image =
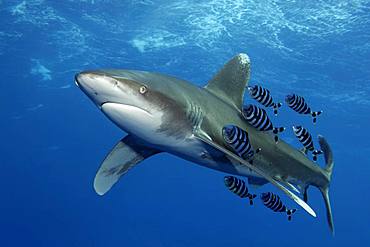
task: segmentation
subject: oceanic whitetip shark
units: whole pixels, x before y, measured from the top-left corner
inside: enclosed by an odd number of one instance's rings
[[[199,87],[191,83],[169,76],[150,72],[130,70],[102,70],[81,72],[75,76],[75,81],[78,86],[101,110],[109,119],[128,134],[116,144],[106,157],[96,175],[94,182],[95,191],[100,195],[105,194],[128,170],[149,157],[162,152],[167,152],[203,166],[236,175],[247,177],[250,185],[262,185],[269,182],[281,190],[311,215],[316,217],[315,211],[307,204],[307,189],[309,185],[316,186],[321,191],[326,205],[327,218],[331,231],[334,232],[334,227],[328,191],[334,162],[330,147],[323,137],[319,135],[319,142],[324,154],[326,162],[326,168],[321,168],[310,160],[300,151],[281,140],[276,144],[272,135],[257,130],[245,121],[241,113],[244,93],[250,77],[250,60],[246,54],[239,54],[233,58],[203,87]],[[248,132],[250,141],[253,147],[262,149],[255,157],[252,164],[236,155],[228,149],[224,142],[222,131],[223,127],[229,124],[239,126]],[[294,193],[303,192],[303,200]]]

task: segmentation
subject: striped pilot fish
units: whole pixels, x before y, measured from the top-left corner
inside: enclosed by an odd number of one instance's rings
[[[304,147],[303,152],[306,153],[307,151],[307,150],[312,152],[314,162],[315,161],[317,160],[317,155],[324,153],[320,150],[315,150],[311,134],[309,133],[307,129],[306,129],[301,126],[293,126],[293,131],[295,135],[298,139],[303,145]]]
[[[243,117],[247,120],[247,122],[257,129],[261,131],[271,131],[274,135],[274,139],[277,144],[278,140],[278,133],[282,132],[286,129],[283,127],[274,127],[265,110],[254,105],[249,104],[244,106],[243,105],[242,113]]]
[[[303,97],[295,94],[291,94],[286,96],[285,100],[289,107],[300,114],[310,114],[312,117],[313,123],[315,124],[317,120],[317,116],[318,116],[323,112],[321,111],[312,111],[310,107],[308,105]]]
[[[271,192],[261,193],[261,199],[264,205],[269,208],[275,212],[284,212],[287,214],[289,222],[292,218],[292,214],[297,211],[295,210],[297,209],[288,209],[282,202],[279,196]]]
[[[224,179],[225,186],[232,192],[242,198],[249,198],[250,205],[253,205],[253,199],[257,196],[254,194],[250,194],[247,187],[245,182],[242,180],[236,177],[232,176],[225,176]]]
[[[283,105],[280,103],[274,103],[274,102],[269,90],[258,85],[253,85],[255,86],[249,86],[248,89],[250,96],[266,107],[273,107],[274,114],[277,115],[278,111],[278,107],[279,108]]]
[[[226,144],[239,156],[243,159],[248,160],[248,162],[253,163],[252,159],[255,153],[258,153],[261,149],[259,148],[255,151],[250,143],[247,132],[237,126],[233,125],[227,125],[223,127],[222,132],[223,138]]]

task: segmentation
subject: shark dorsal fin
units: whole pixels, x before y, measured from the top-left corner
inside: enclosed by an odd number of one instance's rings
[[[250,76],[250,61],[249,57],[245,54],[241,54],[243,53],[237,55],[224,65],[222,69],[209,81],[205,88],[212,93],[221,98],[225,101],[235,106],[239,109],[241,109],[243,102],[244,91],[247,86]]]

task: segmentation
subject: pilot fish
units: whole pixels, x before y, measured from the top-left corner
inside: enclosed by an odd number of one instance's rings
[[[252,159],[255,153],[257,153],[260,151],[260,147],[255,151],[250,143],[247,132],[237,126],[233,125],[227,125],[223,127],[222,132],[225,143],[239,156],[244,159],[250,161],[248,162],[252,163]]]
[[[295,94],[291,94],[286,96],[285,100],[289,107],[300,114],[310,114],[312,117],[313,123],[315,124],[317,120],[316,118],[323,112],[321,111],[312,111],[310,107],[308,105],[303,97]]]
[[[243,105],[242,113],[243,117],[247,120],[247,122],[257,129],[261,131],[270,131],[275,135],[274,139],[277,144],[278,140],[278,133],[282,132],[286,129],[283,127],[274,127],[265,110],[254,105],[249,104],[244,106]]]
[[[261,199],[264,205],[269,208],[275,212],[284,212],[287,214],[289,222],[291,220],[292,216],[293,213],[296,212],[296,209],[288,209],[282,202],[279,196],[271,192],[261,193]]]
[[[315,161],[317,160],[317,155],[324,153],[320,150],[315,150],[311,134],[309,133],[307,129],[306,129],[301,126],[293,126],[293,131],[295,135],[298,139],[303,145],[304,146],[304,150],[302,150],[306,153],[307,150],[312,152],[314,162]]]
[[[276,103],[274,102],[270,92],[269,90],[258,85],[253,85],[255,86],[249,86],[248,89],[250,96],[266,107],[273,107],[274,114],[277,115],[278,111],[278,108],[282,106],[282,104],[280,103]]]
[[[236,177],[232,176],[225,176],[224,179],[225,186],[232,192],[242,198],[249,198],[250,204],[251,205],[253,205],[253,199],[257,196],[254,194],[250,194],[247,187],[245,182],[242,180]]]

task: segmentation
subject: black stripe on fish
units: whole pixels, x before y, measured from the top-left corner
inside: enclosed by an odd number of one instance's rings
[[[259,152],[261,150],[257,148],[256,153],[254,150],[249,141],[248,134],[247,132],[240,128],[234,125],[228,125],[223,127],[222,132],[224,140],[229,147],[239,156],[242,158],[251,162],[252,157],[253,158],[254,154]]]
[[[274,127],[265,110],[254,105],[249,104],[245,106],[244,106],[242,110],[242,114],[243,116],[247,121],[247,122],[257,129],[261,131],[271,131],[275,134],[274,138],[275,142],[278,142],[278,133],[279,133],[285,130],[285,128],[283,127]]]
[[[297,210],[295,209],[287,209],[287,208],[283,203],[279,196],[271,192],[261,193],[261,199],[264,205],[269,208],[275,212],[284,212],[287,214],[289,222],[291,220],[292,216],[292,214]]]
[[[255,86],[249,86],[248,89],[250,96],[266,107],[273,107],[274,111],[274,114],[277,115],[278,108],[282,106],[282,104],[280,103],[274,103],[273,99],[269,90],[258,85],[253,85]]]
[[[317,155],[322,154],[322,151],[320,150],[315,150],[311,134],[309,133],[307,129],[306,129],[301,126],[293,126],[293,131],[295,135],[298,139],[303,145],[305,149],[306,150],[311,151],[313,156],[313,160],[316,161],[317,159]]]
[[[242,180],[236,177],[232,176],[225,176],[224,179],[225,186],[232,192],[242,198],[249,198],[250,205],[253,205],[253,199],[257,196],[254,194],[250,194],[248,190],[248,188],[245,182]]]
[[[318,116],[323,112],[321,111],[312,111],[310,107],[308,105],[303,97],[295,94],[291,94],[286,96],[285,100],[289,107],[300,114],[310,114],[312,117],[313,123],[315,124],[317,120],[317,116]]]

